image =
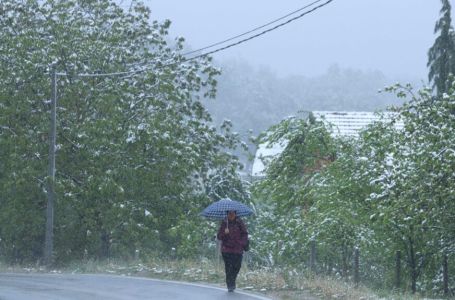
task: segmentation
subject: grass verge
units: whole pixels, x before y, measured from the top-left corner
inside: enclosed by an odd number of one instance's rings
[[[290,269],[278,268],[251,268],[244,262],[236,283],[240,289],[249,290],[263,294],[275,300],[323,300],[327,299],[350,300],[420,300],[425,298],[414,295],[404,294],[397,294],[387,291],[375,292],[363,286],[357,287],[353,284],[331,278],[314,276]],[[11,266],[0,263],[0,272],[22,272],[81,273],[110,274],[147,277],[160,279],[212,284],[217,286],[224,287],[224,266],[221,260],[202,259],[198,261],[192,260],[168,260],[157,258],[151,258],[147,260],[126,262],[117,260],[98,261],[90,260],[74,262],[60,268],[47,271],[44,267],[32,266]]]

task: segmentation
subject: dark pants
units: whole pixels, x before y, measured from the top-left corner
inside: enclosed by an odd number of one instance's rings
[[[226,280],[227,288],[230,289],[235,289],[236,285],[236,278],[240,270],[241,266],[242,258],[242,254],[226,253],[222,253],[223,258],[225,265]]]

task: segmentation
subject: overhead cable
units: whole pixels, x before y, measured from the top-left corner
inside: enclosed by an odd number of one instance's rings
[[[334,0],[329,0],[324,3],[315,7],[314,8],[299,15],[275,26],[252,36],[239,41],[220,48],[210,51],[206,53],[202,54],[189,58],[184,61],[188,61],[207,56],[208,55],[225,50],[243,43],[258,37],[275,30],[290,23],[307,15],[327,5]]]
[[[184,58],[182,61],[167,63],[158,66],[153,67],[157,69],[177,64],[178,63],[183,63],[198,59],[227,49],[246,42],[282,27],[311,13],[325,6],[334,1],[335,0],[327,0],[327,1],[315,7],[273,27],[238,41],[219,48],[211,51],[188,58]],[[180,56],[185,56],[194,53],[219,45],[256,31],[296,13],[317,3],[323,0],[318,0],[310,4],[273,21],[263,25],[244,33],[223,41],[189,52],[183,54]],[[143,69],[120,72],[106,73],[87,73],[74,75],[77,77],[102,77],[130,75],[141,73],[153,68],[151,67],[144,67]],[[60,76],[66,76],[69,74],[63,73],[56,73]]]
[[[294,11],[274,20],[267,23],[263,25],[259,26],[241,34],[232,37],[198,49],[187,52],[183,54],[184,56],[188,55],[208,49],[225,43],[236,39],[249,34],[266,27],[284,19],[297,13],[318,3],[324,1],[322,0],[317,0],[305,6]]]

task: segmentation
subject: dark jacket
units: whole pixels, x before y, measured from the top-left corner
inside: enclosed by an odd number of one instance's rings
[[[248,238],[248,234],[246,226],[240,218],[236,217],[235,221],[229,221],[223,220],[219,229],[217,236],[218,239],[222,241],[222,245],[221,252],[228,253],[243,254],[243,249],[247,242]],[[229,234],[225,234],[225,229],[227,225],[228,222]]]

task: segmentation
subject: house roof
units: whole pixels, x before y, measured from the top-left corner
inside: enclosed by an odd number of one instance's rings
[[[383,120],[388,122],[394,114],[390,112],[385,112],[383,118],[379,115],[373,112],[358,112],[336,111],[314,111],[313,114],[317,120],[321,120],[331,124],[333,128],[332,134],[335,136],[347,136],[358,137],[359,132],[363,129],[368,125],[374,122]],[[404,126],[400,123],[395,126],[399,129]]]
[[[271,160],[278,155],[284,150],[287,145],[287,141],[282,143],[278,143],[271,145],[267,144],[260,144],[256,151],[256,152],[252,168],[252,176],[256,177],[260,177],[264,176],[265,165]]]
[[[394,114],[386,111],[382,119],[378,114],[372,112],[360,112],[338,111],[313,111],[312,113],[316,119],[327,123],[332,126],[332,135],[335,136],[358,137],[360,131],[368,125],[380,120],[389,121]],[[287,145],[287,141],[283,141],[282,143],[272,145],[264,144],[260,144],[256,152],[252,168],[252,177],[261,177],[266,176],[264,172],[265,168],[264,162],[267,163],[282,152]],[[403,124],[398,122],[395,126],[399,129],[403,128]]]

